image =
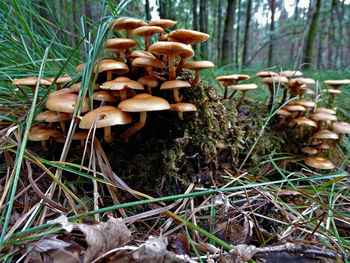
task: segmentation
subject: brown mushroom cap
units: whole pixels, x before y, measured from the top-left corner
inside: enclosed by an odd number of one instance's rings
[[[79,127],[79,128],[84,129],[90,129],[95,122],[96,122],[96,128],[109,127],[109,126],[120,125],[131,123],[132,120],[130,114],[126,112],[124,112],[117,108],[113,106],[102,106],[102,107],[94,109],[95,110],[89,112],[85,115],[83,117],[80,122]]]
[[[113,59],[108,59],[108,58],[100,61],[100,63],[96,63],[94,66],[93,71],[99,73],[107,71],[112,71],[117,73],[118,74],[123,75],[121,74],[126,74],[129,70],[128,66],[124,63]]]
[[[126,77],[119,77],[113,80],[103,83],[100,87],[102,88],[100,89],[113,90],[121,90],[125,88],[133,89],[138,90],[144,90],[144,88],[142,84],[136,81],[130,79]]]
[[[129,49],[137,46],[138,44],[138,42],[137,41],[133,39],[123,38],[115,38],[111,39],[108,39],[106,44],[105,48],[110,49],[121,49],[119,50]]]
[[[170,111],[185,112],[197,111],[197,109],[195,105],[190,103],[178,103],[174,104],[170,104],[171,108],[170,106]]]
[[[75,72],[83,72],[85,67],[86,63],[81,63],[83,64],[80,64],[76,67]]]
[[[255,84],[253,83],[251,84],[243,84],[233,85],[231,88],[235,90],[244,91],[256,89],[259,87]]]
[[[335,167],[333,163],[329,160],[322,157],[309,157],[304,160],[305,164],[306,164],[311,167],[318,169],[334,169]]]
[[[303,74],[303,73],[299,71],[287,70],[283,71],[279,74],[282,76],[288,78],[300,76],[304,75]]]
[[[262,71],[257,73],[256,72],[255,76],[258,77],[262,78],[275,76],[279,75],[277,73],[270,71]]]
[[[284,116],[292,116],[293,114],[293,113],[287,110],[283,109],[278,109],[280,110],[276,111],[276,114]]]
[[[335,89],[323,89],[321,90],[323,93],[336,94],[341,94],[342,93],[341,90]]]
[[[69,88],[65,88],[51,92],[48,96],[48,98],[56,96],[59,96],[65,94],[75,94],[77,95],[79,91],[77,90],[73,90]]]
[[[317,126],[316,122],[305,117],[299,117],[297,118],[292,120],[291,123],[294,123],[299,126],[302,125],[306,126],[317,127]]]
[[[337,112],[332,109],[330,109],[323,107],[318,107],[315,111],[315,113],[325,113],[335,115],[336,113]]]
[[[304,85],[315,85],[316,83],[314,79],[308,78],[303,78],[299,77],[301,78],[295,78],[290,80],[288,84],[288,86],[299,85],[299,86]]]
[[[136,50],[132,52],[129,56],[130,57],[145,57],[156,58],[153,54],[147,51],[141,50]]]
[[[170,105],[169,104],[165,99],[148,94],[144,93],[140,93],[142,94],[138,94],[131,98],[123,101],[118,105],[118,108],[124,111],[129,112],[138,112],[153,111],[166,110],[170,109]]]
[[[312,147],[302,147],[301,150],[302,152],[310,155],[313,155],[318,153],[318,150],[316,148]]]
[[[19,79],[15,79],[12,81],[12,85],[19,86],[28,86],[28,87],[32,86],[36,86],[38,81],[38,78],[36,77],[27,77],[25,78]],[[40,79],[39,85],[42,86],[50,86],[51,84],[51,82],[47,80],[43,79]]]
[[[167,29],[173,27],[176,23],[177,25],[177,22],[169,19],[156,19],[158,20],[153,20],[148,23],[149,26],[157,26],[162,28],[163,29]]]
[[[165,68],[165,63],[161,60],[155,58],[147,57],[137,57],[132,61],[132,65],[136,67],[150,67],[161,68]]]
[[[46,111],[41,112],[36,116],[35,120],[39,121],[54,122],[66,121],[71,119],[71,118],[68,113],[61,113],[48,110]]]
[[[54,96],[49,96],[46,103],[46,108],[53,111],[64,112],[69,113],[73,113],[78,99],[78,95],[73,93],[67,93],[63,94]],[[87,112],[89,109],[89,100],[88,98],[84,98],[81,112]]]
[[[148,24],[142,20],[136,19],[134,18],[122,17],[120,18],[115,19],[110,23],[109,27],[110,29],[113,28],[113,30],[132,30],[141,26],[145,26]]]
[[[72,81],[72,78],[67,74],[63,75],[65,76],[59,77],[58,77],[55,83],[58,84],[60,84],[70,82]],[[56,77],[51,77],[47,79],[48,81],[52,82],[55,78]]]
[[[187,88],[191,87],[191,84],[189,82],[181,80],[170,80],[172,81],[167,81],[161,84],[160,90],[170,90],[182,88]]]
[[[308,88],[304,85],[303,84],[300,88],[299,93],[301,95],[306,94],[315,95],[315,92],[309,88]]]
[[[225,75],[217,77],[216,80],[220,82],[232,83],[232,81],[239,81],[244,80],[250,78],[250,76],[249,75],[241,74],[232,74],[230,75]]]
[[[334,122],[332,126],[332,130],[335,132],[340,133],[350,133],[350,124],[346,122]]]
[[[337,117],[335,115],[322,112],[318,112],[320,113],[315,113],[310,115],[310,117],[312,120],[319,121],[333,121],[337,120]]]
[[[291,102],[292,104],[296,104],[301,105],[305,107],[313,108],[317,107],[317,104],[315,102],[301,98],[302,99],[298,99]]]
[[[116,98],[110,93],[106,91],[96,91],[98,92],[94,92],[92,98],[93,96],[93,100],[99,101],[116,102]]]
[[[262,79],[261,82],[264,84],[273,84],[284,83],[282,84],[288,83],[288,78],[287,78],[283,76],[280,76],[276,75],[278,76],[267,77]]]
[[[185,29],[179,29],[173,31],[168,34],[168,40],[182,43],[187,44],[191,44],[191,45],[199,43],[206,41],[209,37],[209,35],[198,31]]]
[[[340,137],[337,134],[328,130],[321,130],[312,135],[312,138],[319,139],[337,139]]]
[[[191,62],[186,62],[183,67],[184,68],[195,70],[199,70],[211,68],[215,66],[211,61],[189,61]]]
[[[136,36],[151,36],[155,34],[163,32],[163,29],[161,27],[157,26],[142,26],[133,30],[133,35]]]
[[[350,84],[350,79],[344,79],[342,80],[325,80],[324,83],[330,86],[331,86],[336,89],[343,85]]]
[[[35,141],[44,141],[49,140],[50,137],[56,137],[60,136],[60,132],[56,130],[40,129],[36,129],[38,130],[33,130],[29,132],[28,140]]]
[[[182,43],[174,42],[169,42],[171,41],[167,42],[157,42],[151,45],[149,49],[149,52],[151,52],[157,55],[165,55],[169,56],[170,55],[191,58],[194,54],[194,53],[191,47]]]
[[[301,112],[306,111],[306,108],[304,106],[300,105],[291,105],[289,104],[285,106],[284,105],[283,109],[291,112],[299,112],[297,111]]]
[[[151,77],[147,75],[145,76],[144,76],[138,79],[138,83],[139,81],[142,85],[152,88],[157,87],[159,83],[158,80],[154,79]]]

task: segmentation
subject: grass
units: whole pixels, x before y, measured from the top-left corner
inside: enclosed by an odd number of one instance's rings
[[[20,216],[20,222],[28,222],[17,225],[11,222],[15,209],[15,204],[24,196],[28,197],[28,189],[23,191],[23,176],[32,170],[51,176],[40,182],[49,189],[45,194],[56,194],[57,198],[64,197],[72,209],[66,215],[70,221],[82,222],[82,219],[94,216],[95,220],[107,213],[122,216],[126,219],[135,215],[135,211],[151,211],[156,208],[152,204],[169,207],[164,214],[154,214],[140,219],[130,225],[138,236],[148,232],[152,234],[185,231],[198,257],[202,254],[198,249],[198,242],[215,244],[218,251],[221,246],[229,251],[235,245],[227,243],[224,239],[212,234],[213,223],[224,224],[227,228],[241,226],[242,218],[248,216],[250,221],[254,223],[254,244],[258,246],[270,245],[275,242],[280,242],[277,238],[282,236],[287,237],[295,244],[312,244],[347,255],[350,250],[350,241],[339,226],[339,222],[350,224],[350,214],[345,209],[349,204],[349,189],[347,181],[349,158],[349,138],[345,136],[345,144],[337,148],[344,161],[336,172],[331,174],[319,174],[311,171],[294,156],[286,153],[271,153],[261,158],[258,168],[236,174],[231,171],[222,172],[220,176],[224,184],[213,188],[196,189],[188,187],[189,193],[185,193],[155,198],[120,185],[118,191],[131,193],[140,200],[127,199],[122,202],[112,193],[116,189],[109,161],[99,143],[95,141],[95,147],[88,159],[88,167],[66,159],[70,148],[71,138],[76,126],[76,122],[71,122],[67,139],[58,161],[48,160],[34,154],[27,147],[28,132],[34,117],[44,106],[43,101],[53,87],[46,90],[36,89],[33,99],[28,99],[9,84],[14,79],[33,75],[45,77],[58,76],[64,73],[72,74],[76,65],[86,61],[87,65],[82,74],[77,74],[77,79],[81,77],[84,89],[80,91],[79,96],[91,95],[91,91],[87,89],[94,61],[102,55],[102,47],[107,35],[112,35],[108,31],[108,26],[111,19],[110,15],[117,16],[126,13],[125,8],[130,1],[120,1],[117,6],[111,1],[105,1],[105,10],[110,10],[96,24],[83,18],[81,19],[82,29],[77,32],[82,37],[75,48],[71,44],[71,34],[53,12],[49,4],[45,7],[52,15],[54,21],[48,21],[41,17],[36,6],[26,2],[12,0],[0,2],[0,20],[5,22],[0,31],[3,40],[0,44],[0,108],[1,128],[0,153],[2,161],[0,169],[3,192],[0,199],[2,232],[0,241],[1,259],[8,263],[21,253],[21,250],[11,250],[14,246],[37,240],[51,233],[62,233],[62,227],[49,225],[45,223],[48,218],[55,217],[59,213],[49,214],[49,209],[40,201],[28,211]],[[350,78],[349,73],[335,72],[310,72],[304,72],[305,76],[317,79],[321,82],[326,79]],[[350,107],[345,99],[350,93],[343,87],[344,96],[337,97],[333,106],[337,106],[341,119],[349,120]],[[89,208],[89,202],[95,203],[92,195],[107,192],[111,201],[106,206],[95,209]],[[264,103],[268,92],[256,78],[252,80],[260,86],[259,91],[250,92],[249,101]],[[93,190],[86,202],[84,193],[75,194],[73,190],[88,187],[96,183],[99,187]],[[297,200],[285,199],[278,194],[285,189],[299,193],[301,197]],[[224,67],[215,70],[207,79],[213,83],[214,75],[233,74]],[[177,221],[181,228],[172,223],[167,227],[160,223],[149,226],[155,222],[154,218],[168,222]],[[265,117],[265,127],[270,124],[274,111]],[[245,69],[242,73],[253,74],[263,69]],[[65,176],[75,175],[81,178],[67,182]],[[232,213],[232,220],[223,219],[227,213]],[[37,105],[33,102],[38,95],[42,102]],[[76,107],[74,115],[80,117],[80,109]],[[197,231],[201,234],[200,240],[192,234]],[[229,201],[225,202],[209,201],[217,198]],[[268,237],[261,234],[262,229],[266,230]],[[263,128],[257,140],[265,134]],[[291,166],[283,166],[283,162],[291,163]],[[172,204],[177,204],[177,210],[173,209]],[[267,209],[271,204],[274,209]],[[190,207],[191,198],[194,205]],[[206,212],[209,204],[210,212]],[[241,167],[246,160],[242,160]],[[296,170],[289,170],[292,166]]]

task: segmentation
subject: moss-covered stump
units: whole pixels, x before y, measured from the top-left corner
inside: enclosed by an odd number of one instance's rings
[[[223,101],[214,87],[206,85],[203,81],[194,87],[180,90],[184,97],[182,102],[189,102],[197,105],[197,112],[191,113],[184,113],[184,121],[179,119],[176,112],[166,111],[148,112],[147,122],[144,128],[124,142],[118,139],[116,143],[110,144],[102,144],[109,158],[113,169],[131,188],[154,195],[161,195],[182,192],[189,183],[199,180],[197,175],[201,174],[201,179],[211,184],[211,174],[215,180],[223,168],[235,171],[256,139],[265,121],[267,114],[266,106],[249,103],[244,105],[238,114],[228,101]],[[284,132],[274,131],[268,127],[256,146],[245,168],[255,167],[261,156],[274,151],[278,152],[285,151]],[[167,100],[173,103],[172,91],[165,94]],[[118,128],[114,135],[118,136],[124,128]],[[183,79],[191,78],[191,74],[184,74]],[[161,92],[156,90],[152,93],[157,96]],[[138,120],[137,113],[133,119]]]

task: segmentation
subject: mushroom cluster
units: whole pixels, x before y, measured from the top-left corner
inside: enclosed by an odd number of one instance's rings
[[[55,80],[57,90],[49,94],[46,104],[47,111],[40,113],[35,120],[50,123],[54,120],[60,123],[60,129],[57,124],[56,132],[50,133],[44,137],[48,139],[52,137],[60,141],[66,132],[65,121],[69,120],[77,103],[81,103],[81,112],[86,114],[82,117],[79,125],[79,129],[104,128],[104,139],[107,143],[112,141],[111,126],[133,124],[120,135],[122,139],[126,140],[142,128],[146,122],[147,112],[168,110],[177,112],[179,118],[183,121],[183,112],[196,111],[196,106],[190,103],[183,102],[180,89],[190,88],[198,83],[200,70],[215,67],[211,61],[186,61],[194,56],[194,52],[191,46],[207,40],[209,35],[194,30],[178,29],[165,34],[164,30],[172,27],[178,22],[166,19],[155,20],[148,23],[138,19],[124,17],[113,20],[108,27],[119,36],[124,34],[120,31],[125,31],[125,38],[120,37],[107,40],[104,51],[108,56],[97,59],[94,64],[90,84],[93,91],[92,99],[100,102],[89,112],[89,97],[78,100],[78,95],[81,88],[81,82],[74,83],[68,88],[61,88],[61,83],[73,81],[68,75]],[[182,68],[195,71],[192,82],[176,78],[182,74]],[[139,43],[134,37],[144,37],[144,50],[138,48]],[[168,89],[173,93],[173,101],[167,101],[162,95],[166,95]],[[83,72],[87,63],[76,66],[76,72]],[[150,38],[156,34],[160,35],[157,42],[150,44]],[[40,85],[51,85],[52,78],[48,80],[41,80]],[[38,80],[30,79],[29,87],[35,87]],[[133,121],[131,113],[139,113],[139,120]],[[152,90],[159,88],[157,92],[160,96],[152,96]],[[55,128],[50,124],[41,128],[49,130]],[[13,84],[20,86],[24,84],[15,79]]]
[[[276,111],[276,115],[280,115],[280,121],[276,126],[277,130],[289,126],[297,126],[299,130],[299,140],[302,145],[301,152],[305,153],[308,157],[304,161],[309,166],[318,169],[332,169],[336,166],[328,159],[333,149],[335,151],[335,146],[341,139],[342,133],[350,133],[350,124],[345,122],[337,122],[336,110],[318,106],[315,101],[315,93],[311,88],[307,87],[316,83],[312,78],[302,78],[302,72],[298,71],[283,71],[279,74],[272,72],[260,72],[255,75],[263,78],[262,83],[267,84],[271,93],[269,107],[271,107],[275,96],[275,85],[281,85],[284,89],[283,96],[280,102],[284,104],[287,99],[292,100],[280,109]],[[348,84],[347,80],[324,82],[329,85],[335,83],[339,86],[344,84]],[[308,129],[307,136],[305,136],[305,129]],[[311,98],[305,98],[306,95],[311,95]]]

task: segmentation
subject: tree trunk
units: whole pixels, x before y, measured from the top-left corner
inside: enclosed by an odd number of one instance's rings
[[[334,14],[336,6],[336,0],[332,0],[332,2],[330,12],[330,22],[328,28],[328,34],[327,38],[328,46],[328,69],[331,69],[333,66],[333,55],[334,37],[335,30],[334,19]]]
[[[274,40],[275,20],[275,14],[276,4],[276,0],[270,0],[269,2],[271,13],[270,32],[269,31],[270,36],[270,40],[268,52],[268,65],[270,68],[273,64],[273,58],[274,44]]]
[[[233,63],[233,41],[234,35],[233,37],[234,30],[235,12],[236,0],[228,0],[226,14],[224,28],[223,34],[222,51],[222,56],[221,61],[225,64],[229,64]]]
[[[239,40],[240,28],[241,10],[241,0],[238,0],[238,7],[237,24],[236,36],[235,51],[235,67],[238,68],[239,49]]]
[[[243,49],[242,60],[242,65],[245,66],[246,66],[247,57],[248,45],[248,41],[250,25],[251,15],[251,11],[252,1],[250,0],[248,0],[247,6],[246,17],[244,35]]]
[[[289,56],[289,61],[292,62],[294,62],[290,64],[296,65],[295,43],[296,45],[296,29],[295,31],[296,24],[299,18],[299,7],[298,9],[299,0],[296,0],[294,12],[294,23],[295,25],[293,26],[292,37],[291,50]]]
[[[192,8],[193,16],[193,30],[197,30],[197,31],[199,30],[198,21],[198,9],[197,11],[198,6],[198,2],[197,0],[193,0],[193,10]]]
[[[159,15],[161,19],[165,19],[166,17],[166,0],[159,0]]]
[[[150,5],[149,0],[145,0],[145,10],[146,20],[149,21],[151,20]]]
[[[207,33],[207,19],[208,21],[207,12],[207,1],[205,0],[200,0],[200,18],[199,16],[200,31],[204,33]],[[202,57],[207,55],[208,52],[207,43],[208,42],[204,42],[200,44],[200,48],[201,52],[200,51]]]
[[[217,47],[221,47],[222,45],[222,33],[221,35],[222,29],[222,25],[221,27],[222,21],[222,9],[221,0],[218,0],[217,3],[218,3],[217,14],[217,35],[217,39],[216,43]],[[221,58],[222,55],[221,48],[216,48],[217,54],[216,58],[216,62],[218,65],[222,63]]]
[[[315,10],[311,18],[311,23],[307,34],[306,41],[306,45],[303,58],[303,63],[305,63],[305,68],[307,69],[311,69],[312,67],[312,59],[314,47],[314,44],[317,33],[318,25],[319,13],[320,15],[321,0],[316,0]]]

